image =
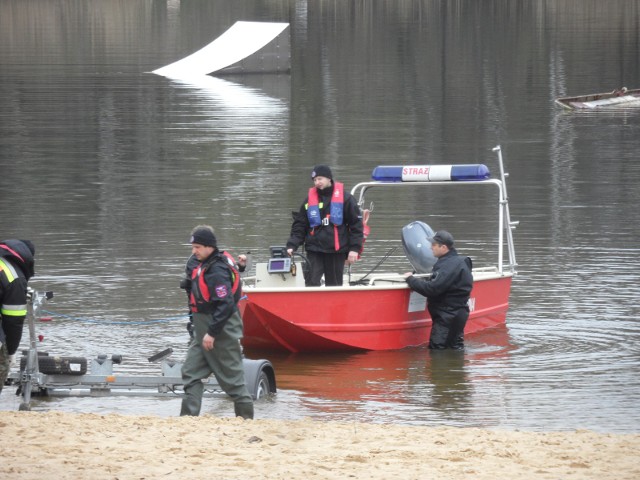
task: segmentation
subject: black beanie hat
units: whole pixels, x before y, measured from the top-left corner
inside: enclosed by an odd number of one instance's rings
[[[31,241],[27,240],[19,240],[22,242],[28,247],[32,255],[35,255],[35,248],[34,244]]]
[[[194,243],[199,244],[204,246],[217,247],[217,241],[215,236],[213,232],[210,228],[202,227],[197,227],[192,233],[189,243]]]
[[[311,173],[311,177],[313,180],[316,176],[320,176],[325,177],[332,180],[333,179],[332,172],[329,166],[323,165],[316,165]]]

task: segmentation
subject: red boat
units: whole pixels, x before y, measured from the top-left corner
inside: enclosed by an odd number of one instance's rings
[[[316,352],[358,350],[391,350],[423,345],[428,342],[431,325],[426,298],[408,289],[402,273],[379,273],[364,276],[356,281],[346,279],[342,287],[304,287],[304,278],[292,269],[292,259],[285,256],[283,247],[272,247],[272,256],[267,263],[257,263],[255,276],[245,278],[243,289],[245,296],[239,303],[245,330],[243,345],[250,349],[283,350],[294,352]],[[351,191],[364,211],[365,194],[372,189],[447,186],[485,186],[495,190],[497,202],[497,264],[473,269],[474,285],[469,302],[470,315],[465,332],[471,333],[505,323],[508,308],[512,277],[517,272],[512,232],[518,222],[511,222],[500,146],[494,148],[497,153],[500,167],[500,179],[491,178],[487,167],[481,164],[467,165],[377,166],[372,175],[373,181],[357,184]],[[425,237],[433,232],[429,226],[421,222],[413,222],[402,229],[404,252],[418,274],[428,275],[435,260]],[[504,261],[503,252],[506,245],[509,261]]]

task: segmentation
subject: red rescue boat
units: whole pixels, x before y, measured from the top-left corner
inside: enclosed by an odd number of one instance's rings
[[[243,344],[246,348],[308,352],[360,350],[391,350],[423,345],[428,342],[431,325],[426,299],[408,288],[401,273],[368,274],[357,281],[347,281],[340,287],[304,287],[304,278],[291,268],[292,262],[281,250],[272,247],[272,258],[266,263],[257,263],[255,276],[245,277],[243,288],[245,296],[239,303],[245,328]],[[427,187],[437,185],[485,185],[495,190],[498,210],[497,255],[496,265],[473,268],[474,284],[469,303],[470,315],[465,332],[472,333],[506,322],[512,277],[517,273],[512,231],[517,223],[510,219],[501,151],[499,145],[496,149],[500,166],[500,179],[491,179],[487,166],[479,165],[384,166],[374,169],[372,181],[357,184],[351,191],[363,209],[367,190],[382,188]],[[433,230],[421,221],[403,227],[403,245],[406,255],[418,274],[428,275],[435,260],[424,238]],[[508,261],[503,261],[505,245]]]

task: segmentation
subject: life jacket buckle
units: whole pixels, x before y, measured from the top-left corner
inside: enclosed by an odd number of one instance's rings
[[[328,216],[322,219],[322,225],[324,226],[328,226],[329,224],[329,218]]]

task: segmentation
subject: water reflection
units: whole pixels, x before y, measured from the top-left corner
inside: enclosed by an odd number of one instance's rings
[[[223,117],[225,113],[229,115],[228,120],[232,123],[239,118],[247,120],[254,115],[263,118],[280,116],[288,107],[287,97],[286,93],[289,85],[289,75],[256,75],[252,78],[260,77],[259,88],[208,75],[176,78],[168,78],[174,87],[192,91],[200,101],[196,102],[202,110],[208,110]],[[268,94],[268,90],[273,90],[273,95]]]
[[[450,415],[460,411],[468,410],[471,400],[472,387],[469,383],[468,372],[465,368],[465,357],[464,352],[443,350],[445,351],[430,351],[426,378],[432,385],[431,395],[426,396],[429,405],[434,409]]]
[[[261,148],[277,141],[281,143],[283,133],[288,131],[288,120],[289,104],[286,98],[289,85],[289,75],[261,75],[261,88],[252,87],[208,75],[167,79],[177,91],[176,108],[185,108],[181,115],[192,119],[195,114],[197,121],[188,125],[189,129],[197,129],[203,132],[202,136],[190,135],[183,140],[190,144],[203,142],[208,143],[215,139],[210,136],[216,131],[224,135],[218,140],[229,143],[228,151],[223,148],[221,152],[225,160],[239,162],[245,160],[237,155],[241,150],[237,147],[242,145],[242,149],[254,147],[254,154],[259,153]],[[267,92],[270,88],[276,96],[271,96]]]
[[[252,358],[267,357],[273,362],[278,373],[278,388],[298,392],[308,415],[321,418],[344,419],[358,419],[383,423],[390,417],[402,418],[403,423],[422,424],[435,423],[493,425],[500,423],[500,419],[490,412],[502,401],[509,354],[515,347],[511,343],[507,327],[503,325],[468,337],[466,352],[444,351],[431,351],[425,348],[415,348],[397,351],[321,354],[285,354],[273,352],[247,351]],[[476,407],[479,399],[482,407]],[[487,390],[492,392],[490,396],[486,395]]]
[[[147,356],[169,346],[184,352],[187,343],[183,321],[152,325],[135,323],[185,314],[184,294],[176,287],[188,254],[186,235],[201,220],[213,224],[224,248],[262,255],[268,245],[280,244],[288,234],[290,215],[306,192],[310,166],[327,162],[350,187],[381,164],[492,163],[491,147],[502,144],[508,173],[511,213],[520,223],[515,235],[520,274],[513,280],[507,342],[470,338],[463,363],[421,351],[314,358],[273,356],[281,385],[279,396],[256,407],[260,418],[314,417],[428,424],[482,425],[543,430],[584,428],[626,432],[640,430],[638,270],[640,112],[570,114],[553,106],[555,96],[635,86],[640,76],[637,12],[626,2],[571,0],[557,2],[507,2],[444,2],[437,0],[362,3],[356,12],[351,2],[301,2],[293,0],[214,2],[93,1],[78,9],[78,1],[3,0],[0,4],[0,89],[5,95],[0,126],[0,208],[5,236],[33,239],[39,251],[33,287],[57,293],[50,310],[105,322],[88,325],[63,319],[42,326],[44,350],[67,355],[124,354],[123,370],[148,372]],[[193,51],[224,32],[234,20],[288,21],[291,25],[292,75],[255,75],[182,82],[144,73]],[[460,239],[461,251],[479,260],[492,249],[493,234],[479,196],[467,191],[452,196],[381,197],[371,220],[372,234],[357,274],[369,271],[399,240],[398,227],[419,218],[440,228],[476,232]],[[176,414],[178,408],[156,400],[53,400],[49,407],[79,411]],[[401,272],[410,267],[399,249],[388,261]],[[428,218],[440,203],[458,205],[450,215]],[[0,408],[15,408],[6,390],[0,397]],[[230,411],[212,402],[206,408],[214,414]]]

